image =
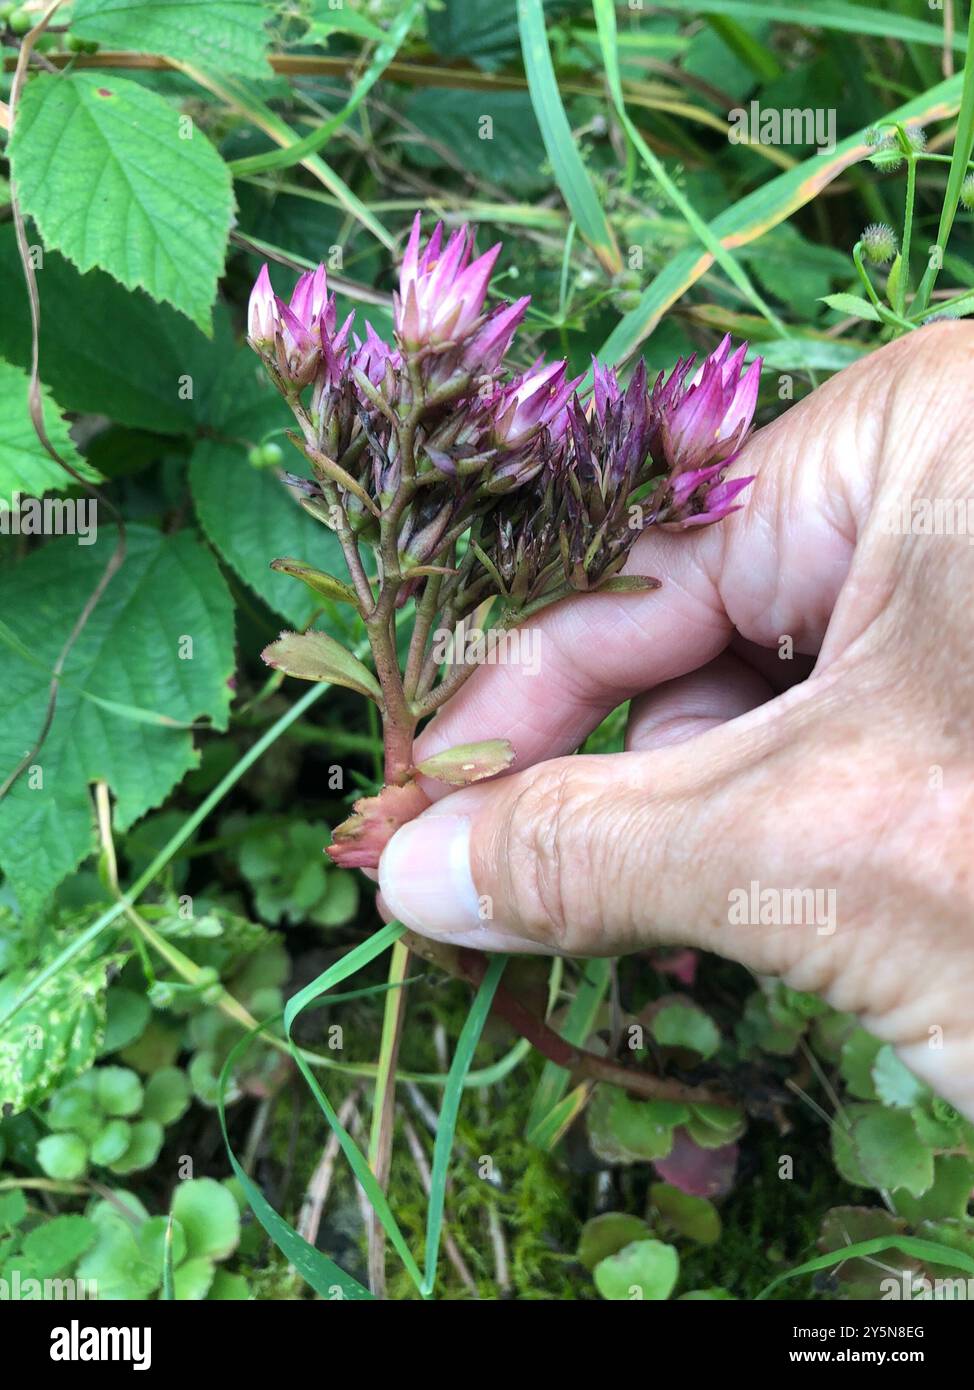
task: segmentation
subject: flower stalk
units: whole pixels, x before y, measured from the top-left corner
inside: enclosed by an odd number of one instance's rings
[[[715,523],[739,508],[750,478],[725,478],[747,438],[756,406],[761,362],[745,365],[746,344],[732,352],[729,336],[699,366],[690,357],[650,384],[641,362],[625,387],[615,372],[594,362],[589,392],[562,361],[512,370],[507,361],[529,300],[488,305],[489,279],[501,247],[474,258],[474,234],[464,226],[445,239],[440,225],[423,244],[418,213],[404,253],[395,305],[394,342],[386,344],[368,323],[362,340],[348,317],[340,326],[323,265],[300,278],[287,304],[275,294],[265,266],[252,289],[248,339],[298,423],[291,438],[310,466],[311,477],[288,476],[309,513],[336,533],[349,579],[323,574],[301,557],[276,559],[273,566],[359,613],[367,634],[374,673],[324,632],[286,633],[263,652],[267,663],[299,678],[347,685],[375,702],[382,722],[384,784],[377,795],[360,799],[326,851],[338,865],[374,870],[392,833],[428,806],[421,775],[459,786],[504,772],[514,762],[514,749],[500,739],[446,751],[416,766],[413,740],[422,721],[453,697],[476,668],[467,660],[445,662],[435,639],[473,617],[497,633],[516,628],[572,593],[647,591],[662,581],[621,574],[637,538],[653,524],[679,531]],[[494,1007],[547,1055],[595,1079],[601,1063],[562,1041],[501,986]],[[393,1112],[387,1087],[376,1112],[371,1151],[378,1170],[387,1166]],[[473,952],[443,963],[450,973],[476,983],[482,971]],[[389,1011],[383,1043],[392,1067],[401,1024],[399,1000]],[[396,619],[407,603],[413,606],[407,654],[400,663]],[[401,946],[430,960],[432,944],[406,933]],[[633,1086],[648,1082],[653,1095],[676,1084],[631,1073]],[[371,1242],[372,1275],[380,1279],[381,1253]],[[618,1080],[619,1066],[607,1061],[603,1070]]]

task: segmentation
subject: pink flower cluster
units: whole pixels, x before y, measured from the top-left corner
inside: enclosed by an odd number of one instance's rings
[[[605,525],[615,491],[627,495],[651,481],[650,521],[667,526],[694,527],[717,521],[735,509],[750,478],[725,479],[750,429],[757,402],[761,360],[746,365],[747,344],[732,351],[729,335],[698,367],[690,357],[648,387],[641,364],[625,391],[613,370],[594,363],[592,391],[580,399],[581,377],[571,379],[566,361],[539,361],[517,376],[503,366],[530,299],[488,307],[488,285],[501,246],[473,258],[473,231],[463,226],[446,239],[439,224],[424,246],[417,212],[403,258],[394,305],[395,346],[388,345],[368,323],[364,342],[352,332],[352,314],[339,326],[323,265],[301,276],[287,305],[275,294],[265,265],[249,299],[249,339],[292,404],[313,383],[316,418],[327,422],[340,399],[345,402],[345,425],[333,427],[328,450],[354,441],[362,414],[373,419],[366,451],[373,458],[368,488],[382,505],[399,478],[395,420],[415,401],[418,382],[431,406],[416,436],[418,458],[455,491],[475,484],[489,497],[527,486],[569,488],[575,500],[568,512],[585,517],[578,525]],[[435,512],[411,527],[410,552],[416,552],[417,536],[445,532],[451,513],[436,501]]]

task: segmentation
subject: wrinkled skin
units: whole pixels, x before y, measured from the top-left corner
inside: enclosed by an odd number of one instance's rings
[[[945,322],[910,335],[840,374],[753,437],[730,473],[757,475],[742,512],[694,535],[646,533],[626,569],[664,577],[664,588],[646,595],[584,596],[542,614],[541,672],[533,678],[503,665],[481,668],[420,738],[417,758],[457,743],[500,737],[512,740],[519,761],[511,775],[448,795],[396,835],[383,856],[379,879],[388,909],[420,933],[480,947],[583,955],[620,954],[665,943],[703,947],[821,995],[898,1048],[906,1064],[974,1119],[974,547],[968,537],[887,534],[880,515],[892,498],[974,498],[974,326]],[[763,887],[835,889],[835,931],[826,935],[811,925],[731,925],[728,895],[754,880]],[[614,706],[634,698],[625,754],[565,758]],[[785,634],[795,642],[792,661],[778,658]]]

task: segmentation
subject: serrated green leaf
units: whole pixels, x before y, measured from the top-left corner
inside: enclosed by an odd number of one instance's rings
[[[190,461],[190,484],[196,511],[207,537],[231,567],[276,612],[296,627],[304,627],[324,608],[318,623],[336,635],[346,630],[340,620],[340,610],[322,597],[291,581],[289,575],[271,570],[271,562],[283,555],[298,554],[322,570],[340,575],[346,572],[340,541],[327,526],[311,518],[272,472],[251,467],[245,458],[248,448],[291,418],[276,392],[272,391],[248,349],[235,353],[214,385],[205,408],[221,440],[205,439],[198,444]],[[235,445],[224,442],[227,438],[240,441]]]
[[[599,1086],[587,1114],[589,1138],[594,1151],[611,1162],[633,1162],[651,1160],[667,1156],[672,1148],[675,1127],[688,1119],[688,1108],[675,1102],[632,1099],[617,1087]]]
[[[161,1277],[161,1266],[157,1269],[145,1258],[139,1246],[135,1230],[123,1215],[116,1211],[113,1218],[103,1215],[98,1222],[98,1237],[96,1245],[85,1254],[76,1269],[76,1278],[93,1281],[97,1288],[99,1300],[129,1299],[144,1300],[158,1287]]]
[[[671,1231],[703,1244],[713,1244],[719,1239],[721,1231],[721,1220],[717,1208],[705,1197],[691,1195],[668,1183],[658,1182],[650,1186],[650,1203]]]
[[[82,1177],[86,1172],[88,1160],[88,1149],[84,1142],[78,1135],[71,1133],[45,1135],[38,1143],[36,1154],[38,1163],[47,1176],[58,1181],[74,1181]]]
[[[213,1281],[215,1273],[215,1266],[212,1260],[202,1256],[186,1261],[173,1271],[174,1296],[177,1301],[198,1301],[206,1298]]]
[[[93,1140],[91,1144],[91,1161],[98,1166],[112,1165],[122,1158],[130,1146],[131,1138],[130,1126],[124,1119],[116,1118],[108,1121]]]
[[[862,1028],[856,1028],[843,1043],[841,1051],[840,1071],[850,1093],[859,1099],[873,1100],[877,1097],[872,1074],[873,1065],[882,1046],[881,1042]]]
[[[911,1116],[903,1111],[888,1110],[877,1105],[870,1105],[853,1121],[849,1137],[856,1160],[872,1186],[881,1189],[902,1188],[915,1197],[921,1197],[931,1186],[934,1179],[933,1153],[920,1141]]]
[[[974,1160],[964,1155],[940,1155],[934,1159],[934,1181],[928,1190],[917,1198],[905,1190],[895,1191],[891,1197],[897,1212],[916,1228],[923,1220],[934,1221],[966,1218],[968,1211],[970,1197],[974,1187]]]
[[[122,1156],[109,1165],[113,1172],[124,1175],[149,1168],[155,1163],[161,1149],[164,1137],[163,1127],[153,1120],[139,1120],[130,1125],[129,1143]]]
[[[26,1199],[22,1189],[15,1188],[10,1191],[0,1193],[0,1231],[11,1230],[20,1224],[25,1218],[27,1211]]]
[[[103,414],[122,425],[169,434],[191,433],[211,416],[209,398],[212,382],[233,350],[226,313],[217,311],[212,341],[182,314],[153,300],[141,290],[129,291],[103,271],[92,270],[83,276],[64,256],[45,250],[42,273],[37,276],[41,308],[42,360],[44,379],[63,410]],[[25,369],[31,362],[31,328],[27,290],[20,286],[21,273],[13,226],[0,226],[0,279],[11,287],[0,316],[0,354]],[[120,351],[120,344],[151,343],[151,352]]]
[[[15,492],[38,498],[51,491],[62,491],[77,485],[71,476],[52,459],[39,441],[31,420],[28,402],[30,379],[26,372],[8,362],[0,361],[0,518],[4,504],[10,503]],[[42,386],[43,416],[46,433],[57,451],[77,472],[90,481],[96,481],[100,476],[79,454],[68,432],[68,426],[47,388]]]
[[[0,1109],[9,1105],[15,1114],[40,1102],[57,1087],[91,1066],[104,1032],[106,976],[118,957],[99,956],[91,946],[63,970],[43,982],[30,999],[0,1030]],[[24,979],[15,973],[4,980],[0,993],[5,1005],[15,997]]]
[[[30,1231],[23,1240],[22,1253],[35,1265],[41,1278],[53,1277],[73,1263],[93,1244],[97,1236],[97,1230],[91,1222],[81,1215],[66,1214],[57,1216]]]
[[[267,35],[263,26],[268,13],[262,0],[75,0],[70,30],[77,38],[96,42],[110,48],[165,55],[255,78],[270,78],[273,73],[266,59]]]
[[[25,86],[9,148],[14,182],[24,211],[34,218],[45,245],[60,250],[83,271],[99,265],[128,288],[142,287],[155,299],[167,301],[209,333],[218,277],[222,273],[233,208],[232,180],[229,170],[207,138],[165,100],[138,83],[112,76],[76,73],[69,77],[40,73]]]
[[[101,1110],[107,1115],[119,1117],[128,1117],[137,1113],[141,1108],[143,1096],[142,1084],[137,1074],[129,1068],[117,1066],[105,1066],[97,1069],[95,1073],[96,1098]]]
[[[214,560],[188,531],[167,537],[145,526],[129,526],[126,558],[69,655],[52,726],[31,773],[18,780],[0,804],[0,862],[25,909],[35,909],[92,848],[91,780],[106,779],[116,796],[115,822],[122,831],[163,798],[197,759],[188,730],[118,717],[82,695],[82,690],[187,723],[207,715],[218,729],[226,726],[230,696],[228,681],[234,667],[232,609],[228,592]],[[4,652],[5,695],[0,710],[0,767],[9,771],[37,739],[46,705],[50,671],[83,602],[94,587],[116,542],[113,532],[102,527],[96,546],[77,546],[69,537],[52,541],[0,575],[0,609],[8,626],[37,658],[37,664]]]
[[[845,315],[875,322],[880,322],[880,316],[875,306],[867,299],[848,293],[837,293],[823,296],[822,301],[831,308]]]
[[[188,1079],[184,1071],[177,1067],[167,1067],[153,1073],[146,1081],[142,1113],[145,1118],[152,1119],[163,1125],[171,1124],[181,1117],[190,1104],[190,1088]]]

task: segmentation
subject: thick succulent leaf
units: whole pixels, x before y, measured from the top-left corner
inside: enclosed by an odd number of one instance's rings
[[[457,786],[462,786],[494,776],[512,766],[516,756],[512,745],[505,739],[495,739],[455,746],[427,758],[417,765],[417,771],[430,778]]]
[[[322,632],[312,631],[305,633],[283,632],[278,640],[264,649],[262,656],[267,664],[299,679],[340,685],[356,691],[381,703],[381,689],[375,678],[362,663],[335,639]]]

